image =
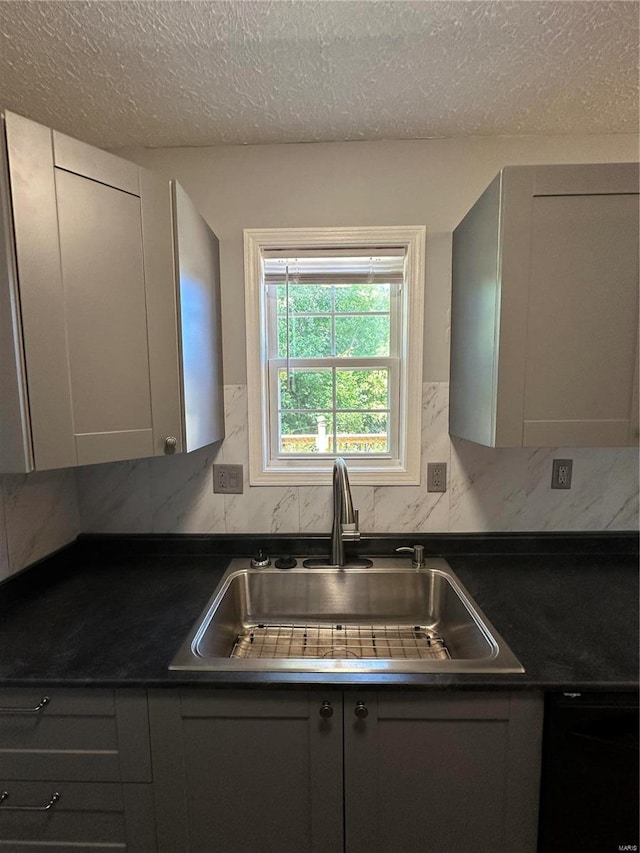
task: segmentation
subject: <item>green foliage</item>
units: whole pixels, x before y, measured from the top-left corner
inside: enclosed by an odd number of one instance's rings
[[[289,326],[289,357],[297,358],[327,357],[331,356],[360,357],[385,356],[389,354],[389,324],[390,294],[389,285],[292,285],[289,289],[289,313],[287,309],[284,285],[277,285],[278,323],[278,353],[281,358],[287,355],[287,322]],[[335,324],[335,341],[332,332],[332,319]]]
[[[331,410],[335,384],[336,412],[336,429],[338,433],[370,434],[374,435],[385,434],[387,430],[388,415],[386,410],[388,406],[388,375],[385,369],[365,370],[336,370],[326,369],[314,371],[293,369],[288,378],[286,370],[281,370],[279,375],[280,389],[281,431],[283,435],[315,434],[318,430],[317,423],[318,416],[325,415],[327,434],[332,434],[333,426]]]
[[[390,343],[390,289],[388,285],[290,285],[288,312],[284,285],[277,285],[278,325],[278,354],[283,359],[287,354],[287,323],[289,330],[288,354],[291,359],[336,357],[353,358],[388,356]],[[388,425],[388,374],[386,369],[291,369],[288,376],[284,370],[279,374],[281,434],[286,437],[316,435],[318,416],[325,415],[327,433],[333,442],[333,402],[335,397],[337,435],[377,436],[371,450],[380,451],[380,437],[386,436]],[[338,440],[337,452],[348,452],[353,446],[346,439]]]

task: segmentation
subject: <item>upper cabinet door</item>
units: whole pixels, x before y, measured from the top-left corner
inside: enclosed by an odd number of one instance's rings
[[[217,238],[177,181],[171,181],[171,218],[163,217],[162,199],[155,199],[159,189],[153,186],[154,176],[148,172],[143,175],[143,220],[147,269],[155,268],[147,290],[147,300],[155,446],[156,452],[163,452],[172,428],[177,439],[176,451],[189,452],[224,439],[224,407],[222,361],[219,246]],[[172,244],[173,250],[170,273],[168,264],[158,261]],[[177,421],[181,424],[177,433],[172,425]]]
[[[637,412],[638,306],[638,164],[604,164],[577,166],[509,167],[501,172],[454,232],[453,265],[450,433],[488,446],[617,446],[638,443]]]
[[[216,238],[185,196],[174,206],[169,182],[136,165],[11,113],[5,113],[6,161],[2,212],[5,251],[0,255],[4,276],[2,303],[13,324],[11,369],[3,379],[3,407],[14,414],[2,420],[12,448],[3,453],[1,471],[42,470],[181,452],[221,439],[224,433],[220,344],[219,269]],[[183,257],[197,257],[197,287],[191,291],[183,286]],[[191,439],[192,423],[215,425],[200,431],[195,441]]]
[[[189,452],[222,439],[224,433],[219,242],[184,190],[176,181],[171,181],[176,263],[183,396],[184,404],[184,428],[185,450]]]
[[[35,469],[39,470],[152,455],[153,449],[140,200],[138,167],[8,112],[5,116],[17,266]]]

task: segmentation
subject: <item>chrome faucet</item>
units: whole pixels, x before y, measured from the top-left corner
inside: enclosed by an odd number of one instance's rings
[[[360,539],[360,533],[358,527],[358,510],[354,510],[346,463],[343,458],[339,457],[335,459],[333,470],[333,522],[331,536],[331,564],[340,567],[345,565],[345,551],[344,544],[345,540],[356,541]]]
[[[360,532],[358,526],[358,510],[354,510],[346,464],[343,458],[339,457],[335,459],[333,470],[333,521],[331,535],[331,550],[329,558],[312,558],[304,560],[303,565],[308,568],[367,568],[372,566],[372,561],[365,558],[345,558],[345,541],[356,541],[360,539]]]

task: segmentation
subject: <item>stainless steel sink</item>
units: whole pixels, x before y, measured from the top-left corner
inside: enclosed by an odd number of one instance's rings
[[[403,559],[379,558],[368,569],[304,568],[300,557],[297,568],[286,570],[272,568],[252,569],[246,559],[234,559],[204,611],[169,667],[174,670],[297,672],[478,673],[523,673],[523,667],[471,598],[443,559],[428,559],[424,569],[411,569]]]

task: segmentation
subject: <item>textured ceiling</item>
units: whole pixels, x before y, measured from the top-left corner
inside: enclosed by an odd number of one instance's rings
[[[101,146],[166,146],[360,139],[403,139],[447,136],[638,132],[639,2],[599,2],[595,0],[564,2],[477,2],[425,0],[242,0],[139,2],[66,1],[0,2],[0,105]]]

